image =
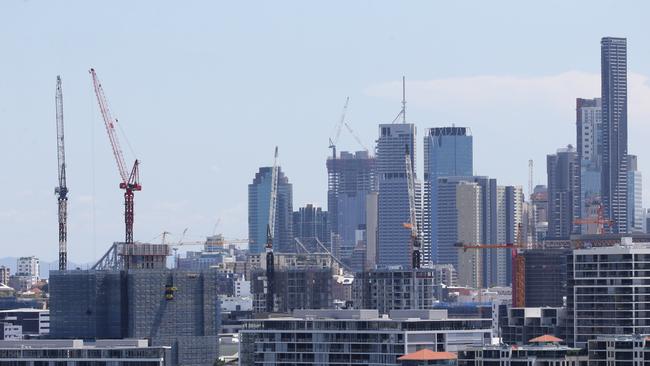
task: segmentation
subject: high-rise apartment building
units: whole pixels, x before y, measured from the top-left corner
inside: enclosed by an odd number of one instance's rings
[[[303,242],[317,239],[323,244],[327,243],[329,235],[328,213],[320,208],[315,206],[312,204],[308,204],[303,207],[299,207],[298,211],[293,212],[293,236]]]
[[[519,239],[524,240],[523,214],[524,208],[524,201],[523,188],[520,186],[497,186],[496,195],[496,219],[495,221],[496,239],[495,243],[502,244],[510,244],[517,243]],[[492,249],[490,260],[486,265],[486,286],[509,286],[512,281],[512,249]]]
[[[366,230],[366,218],[367,194],[377,191],[376,166],[376,159],[370,156],[367,151],[348,152],[343,150],[338,156],[328,158],[327,162],[328,178],[328,218],[331,236],[327,241],[331,246],[332,252],[345,261],[349,260],[353,250],[357,244],[356,239],[359,230]]]
[[[253,182],[248,185],[248,225],[250,254],[258,254],[263,252],[266,241],[267,227],[269,219],[272,167],[261,167],[255,175]],[[279,252],[290,251],[293,246],[293,234],[292,225],[293,211],[292,186],[287,178],[278,166],[277,175],[277,198],[275,218],[274,237],[274,249]]]
[[[410,155],[413,176],[416,177],[416,151],[415,147],[416,129],[415,125],[410,123],[400,124],[379,124],[379,137],[377,141],[377,170],[379,194],[378,199],[378,221],[377,266],[401,266],[405,268],[410,268],[412,263],[412,253],[410,233],[404,226],[410,219],[410,212],[405,157],[408,151]],[[416,191],[416,204],[419,208],[421,195]]]
[[[468,127],[450,127],[428,128],[424,141],[424,186],[423,231],[423,262],[437,263],[436,253],[437,223],[437,214],[438,204],[436,195],[438,178],[442,177],[463,176],[473,176],[473,138]]]
[[[580,173],[580,165],[576,150],[570,145],[566,148],[558,149],[556,154],[551,155],[547,155],[548,202],[549,212],[547,237],[555,239],[569,239],[570,235],[575,233],[579,233],[579,225],[575,224],[575,220],[580,218],[580,189],[579,185]]]
[[[580,215],[583,219],[591,217],[591,212],[597,211],[601,203],[601,197],[602,153],[603,149],[602,138],[602,107],[601,98],[587,99],[578,98],[576,101],[576,109],[577,151],[580,168],[579,182],[580,188]],[[581,226],[581,233],[589,234],[587,225]]]
[[[602,170],[601,197],[606,218],[612,220],[613,224],[608,229],[615,233],[628,233],[627,176],[628,172],[627,161],[627,55],[627,42],[625,38],[604,37],[601,41],[601,76],[602,98],[603,161]]]
[[[588,341],[602,335],[650,334],[650,308],[648,304],[650,297],[650,243],[633,243],[631,238],[623,237],[619,245],[607,247],[596,247],[585,249],[576,249],[568,259],[567,274],[567,287],[568,343],[583,348]]]
[[[627,182],[628,186],[627,191],[628,196],[627,201],[628,206],[627,210],[628,214],[628,232],[644,232],[644,216],[642,190],[642,175],[638,168],[636,155],[628,155],[628,169]]]

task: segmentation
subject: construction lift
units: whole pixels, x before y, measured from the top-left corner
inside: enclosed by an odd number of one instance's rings
[[[124,205],[125,209],[124,213],[125,223],[125,244],[131,244],[134,242],[133,235],[134,213],[134,192],[142,190],[142,187],[139,181],[139,161],[136,159],[130,171],[128,170],[118,138],[117,133],[115,129],[118,121],[112,117],[102,86],[96,74],[95,70],[91,68],[89,72],[92,78],[94,89],[112,148],[113,152],[121,179],[119,188],[125,190],[124,197],[125,201]]]
[[[67,196],[68,190],[66,180],[66,166],[65,159],[64,136],[63,101],[61,76],[57,76],[55,100],[56,110],[57,142],[58,176],[59,185],[54,189],[58,199],[58,221],[59,243],[59,256],[58,269],[62,271],[67,270],[67,202],[68,198]]]
[[[274,163],[272,168],[271,181],[271,189],[269,209],[269,220],[267,224],[266,256],[266,275],[267,283],[266,306],[266,310],[269,314],[274,311],[274,298],[275,294],[274,289],[274,267],[273,244],[275,217],[277,201],[277,172],[278,168],[277,164],[278,156],[278,148],[276,145],[274,156]]]

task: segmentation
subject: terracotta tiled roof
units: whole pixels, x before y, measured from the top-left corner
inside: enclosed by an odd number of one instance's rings
[[[558,343],[563,341],[563,340],[554,336],[550,335],[543,335],[529,340],[530,343]]]
[[[403,361],[417,361],[440,360],[453,360],[457,359],[457,355],[455,353],[447,352],[435,352],[431,350],[427,349],[422,349],[422,350],[412,353],[404,355],[398,358],[398,360]]]

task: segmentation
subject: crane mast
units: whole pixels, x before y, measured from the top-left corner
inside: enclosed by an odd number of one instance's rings
[[[134,204],[134,192],[142,189],[139,180],[139,161],[136,159],[130,171],[128,170],[119,141],[116,130],[117,119],[112,118],[102,86],[96,74],[95,70],[91,68],[90,72],[93,82],[94,89],[98,102],[101,114],[106,128],[121,179],[119,187],[124,190],[125,208],[124,214],[125,220],[125,243],[129,244],[133,242]]]
[[[270,313],[274,311],[274,266],[273,241],[275,218],[277,199],[277,172],[278,148],[276,145],[274,156],[274,162],[271,173],[271,189],[269,209],[269,220],[267,226],[266,260],[267,293],[266,300],[266,311]]]
[[[58,221],[59,243],[59,259],[58,266],[59,270],[67,270],[67,202],[68,198],[67,196],[68,190],[66,180],[66,167],[65,160],[64,135],[63,101],[61,77],[57,76],[55,100],[56,112],[57,140],[58,179],[58,187],[55,188],[55,192],[58,202]]]
[[[405,163],[407,181],[409,205],[409,222],[403,225],[410,230],[412,255],[412,269],[418,269],[421,265],[420,243],[419,232],[417,222],[416,206],[415,201],[415,180],[414,178],[410,152],[408,146],[406,146]]]

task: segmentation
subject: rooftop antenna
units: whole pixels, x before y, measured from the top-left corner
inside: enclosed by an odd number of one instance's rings
[[[405,76],[403,76],[402,79],[403,98],[402,99],[402,123],[406,123],[406,109],[405,90]]]

